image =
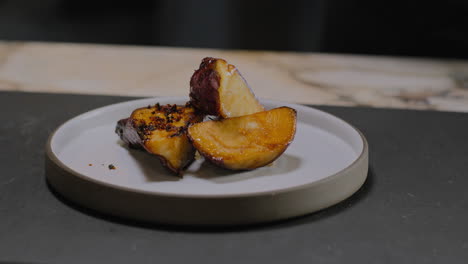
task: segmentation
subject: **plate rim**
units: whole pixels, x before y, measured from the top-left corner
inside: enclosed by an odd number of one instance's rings
[[[56,133],[65,125],[75,119],[84,117],[91,112],[115,107],[133,102],[144,101],[152,99],[160,99],[187,100],[189,97],[181,96],[158,96],[156,97],[151,97],[129,100],[108,105],[92,109],[72,117],[60,124],[49,136],[46,143],[45,153],[48,159],[53,162],[56,166],[70,174],[81,179],[95,184],[102,185],[108,188],[116,189],[120,191],[129,192],[159,197],[176,198],[207,199],[221,199],[255,197],[275,194],[276,195],[312,188],[317,185],[320,185],[333,180],[352,169],[363,160],[368,157],[368,144],[367,140],[361,131],[348,122],[337,116],[311,106],[280,101],[259,98],[261,102],[280,104],[296,107],[311,109],[335,118],[348,125],[358,133],[363,144],[361,151],[353,162],[344,168],[335,173],[313,182],[290,187],[283,188],[278,190],[267,190],[243,193],[223,194],[190,194],[170,193],[135,189],[130,187],[123,186],[102,181],[92,178],[71,168],[63,163],[52,150],[52,140]],[[366,173],[363,184],[368,176]]]

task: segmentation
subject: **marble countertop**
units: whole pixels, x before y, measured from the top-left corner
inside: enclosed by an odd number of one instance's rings
[[[0,42],[0,90],[15,91],[96,94],[138,96],[187,96],[189,89],[189,79],[203,57],[221,57],[238,67],[258,97],[299,103],[328,105],[357,106],[468,112],[468,61],[372,56],[361,56],[336,54],[225,50],[182,48],[100,45],[58,43],[17,42]]]

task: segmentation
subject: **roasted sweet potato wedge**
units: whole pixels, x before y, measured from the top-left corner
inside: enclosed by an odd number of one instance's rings
[[[243,116],[199,123],[191,125],[188,129],[188,136],[195,147],[204,157],[219,166],[234,170],[249,170],[264,166],[272,162],[284,152],[292,141],[295,135],[296,127],[296,111],[288,107],[281,107],[270,110]]]
[[[169,105],[161,106],[158,104],[151,106],[134,110],[130,117],[117,122],[116,132],[120,138],[131,147],[136,148],[141,148],[159,157],[163,165],[175,173],[181,175],[183,171],[194,159],[195,149],[189,141],[186,132],[189,125],[202,121],[203,116],[198,114],[194,108],[189,104],[185,106]]]
[[[221,59],[207,57],[203,59],[198,70],[196,70],[191,78],[190,85],[190,102],[198,109],[205,114],[210,115],[219,116],[224,118],[235,117],[254,113],[264,111],[264,107],[259,102],[245,80],[241,75],[239,71],[234,65],[228,64],[225,60]]]

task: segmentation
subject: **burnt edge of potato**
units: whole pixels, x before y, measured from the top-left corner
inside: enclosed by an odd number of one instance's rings
[[[221,59],[214,58],[210,57],[207,57],[202,60],[198,70],[195,71],[191,78],[190,83],[190,102],[194,107],[198,109],[203,113],[207,115],[218,115],[220,110],[219,93],[218,89],[220,85],[220,77],[215,69],[216,61]]]
[[[176,174],[178,177],[182,177],[185,170],[188,167],[195,161],[195,154],[196,150],[193,146],[190,153],[190,155],[191,159],[187,160],[184,165],[183,165],[178,169],[177,169],[170,165],[170,163],[161,155],[156,154],[152,153],[150,154],[158,157],[163,167],[168,169],[172,172]]]
[[[122,119],[118,121],[116,126],[115,131],[120,138],[129,148],[143,150],[150,154],[159,158],[161,165],[180,177],[182,176],[183,172],[195,159],[196,148],[191,144],[192,149],[190,155],[191,159],[187,160],[179,169],[175,168],[161,155],[155,153],[151,153],[145,146],[146,136],[151,131],[157,129],[162,129],[175,132],[169,137],[175,137],[185,135],[188,139],[187,130],[189,125],[203,120],[203,115],[196,113],[195,117],[186,122],[186,126],[175,129],[175,127],[170,125],[170,122],[166,123],[161,120],[155,124],[147,125],[138,125],[131,117]],[[177,104],[161,106],[158,102],[155,106],[158,110],[162,111],[168,115],[177,111]],[[191,103],[188,101],[184,107],[192,107]],[[152,107],[150,106],[136,109],[132,112],[142,109]]]

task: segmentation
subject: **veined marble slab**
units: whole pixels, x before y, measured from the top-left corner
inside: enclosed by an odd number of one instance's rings
[[[241,51],[206,49],[76,44],[24,42],[0,42],[0,90],[118,95],[139,96],[173,96],[188,95],[190,77],[204,56],[221,57],[238,67],[258,97],[299,103],[333,105],[384,107],[408,109],[424,109],[468,112],[468,61],[344,55],[313,53],[278,52],[258,51]]]

